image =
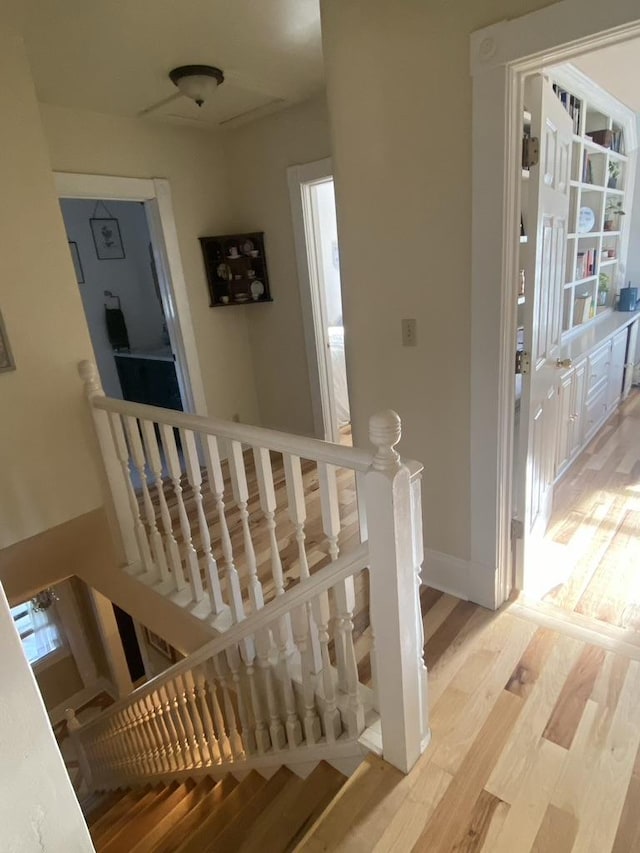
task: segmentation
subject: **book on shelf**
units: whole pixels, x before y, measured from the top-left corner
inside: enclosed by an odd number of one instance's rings
[[[583,165],[581,181],[589,184],[593,183],[593,176],[591,159],[589,155],[584,151],[583,160]]]
[[[576,261],[575,280],[581,280],[589,277],[595,274],[596,253],[595,249],[590,249],[583,252],[578,252]]]
[[[573,125],[573,134],[580,134],[582,103],[580,99],[570,93],[558,85],[554,83],[553,90],[572,119]]]

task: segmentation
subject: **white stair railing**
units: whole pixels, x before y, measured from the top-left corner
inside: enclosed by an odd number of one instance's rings
[[[394,448],[401,436],[400,418],[390,410],[370,418],[370,437],[376,453],[285,433],[108,398],[102,392],[94,365],[83,361],[79,367],[95,424],[121,536],[127,572],[212,624],[223,636],[169,671],[177,673],[133,700],[109,712],[110,728],[86,741],[88,729],[95,733],[103,723],[97,721],[79,732],[90,764],[110,773],[164,773],[213,763],[244,762],[271,753],[359,737],[366,723],[354,643],[354,624],[370,626],[372,706],[380,717],[380,734],[367,730],[366,742],[406,773],[416,761],[428,740],[427,686],[419,596],[422,556],[420,484],[422,466],[401,460]]]

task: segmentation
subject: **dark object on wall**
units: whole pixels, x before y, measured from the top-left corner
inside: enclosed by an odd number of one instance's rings
[[[98,259],[125,259],[125,254],[122,239],[120,232],[118,220],[115,218],[90,218],[90,225]]]
[[[264,231],[251,233],[199,238],[203,252],[211,307],[225,307],[233,305],[272,302],[270,291],[264,245]]]
[[[113,603],[113,609],[127,664],[131,681],[134,683],[145,676],[144,664],[139,645],[132,617],[126,612]]]
[[[0,373],[15,370],[15,362],[13,358],[8,338],[1,313],[0,314]]]
[[[133,402],[182,411],[182,402],[174,362],[169,360],[150,359],[143,356],[131,356],[124,354],[120,356],[116,352],[115,360],[124,399]]]

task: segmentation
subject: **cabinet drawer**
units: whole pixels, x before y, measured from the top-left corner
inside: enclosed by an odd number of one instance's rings
[[[607,391],[609,379],[608,373],[606,373],[592,385],[587,388],[586,399],[586,404],[588,405],[600,394],[604,391]]]
[[[609,368],[611,348],[611,341],[608,341],[605,345],[601,347],[589,356],[588,361],[588,373],[587,392],[590,396],[592,390],[602,379],[607,377]]]
[[[590,437],[593,432],[600,424],[606,415],[607,409],[607,384],[606,379],[598,385],[598,389],[596,393],[588,397],[585,408],[585,422],[584,426],[585,434],[585,438]]]

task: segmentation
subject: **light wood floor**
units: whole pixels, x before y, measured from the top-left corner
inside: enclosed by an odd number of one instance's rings
[[[640,642],[640,391],[635,390],[580,456],[556,490],[553,515],[547,536],[552,549],[550,564],[552,571],[544,600],[568,611],[636,633]]]
[[[640,661],[548,628],[506,608],[496,614],[429,589],[423,596],[426,654],[429,670],[432,743],[407,777],[377,757],[368,758],[297,847],[298,851],[396,851],[514,853],[632,853],[640,850],[640,712]]]

